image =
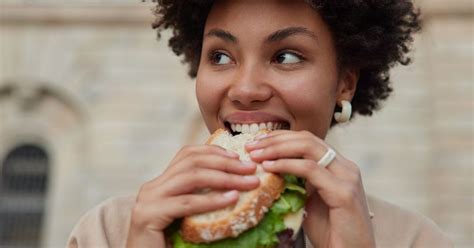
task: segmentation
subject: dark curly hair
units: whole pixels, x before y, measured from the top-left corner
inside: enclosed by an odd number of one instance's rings
[[[360,76],[357,88],[352,102],[353,112],[363,115],[372,115],[374,111],[378,109],[381,101],[386,99],[392,91],[389,73],[390,68],[398,63],[405,65],[410,64],[410,59],[407,55],[413,40],[413,34],[420,30],[420,16],[419,11],[410,0],[304,0],[318,12],[329,27],[333,36],[340,68],[350,67],[360,69]],[[156,19],[152,27],[158,30],[158,39],[162,30],[170,28],[174,31],[168,43],[176,55],[184,55],[184,62],[190,65],[189,75],[194,78],[196,76],[199,65],[204,28],[206,20],[214,1],[210,0],[159,0],[157,6],[154,10]]]

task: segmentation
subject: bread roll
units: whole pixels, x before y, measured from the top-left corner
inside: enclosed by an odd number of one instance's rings
[[[284,190],[285,183],[283,178],[277,174],[265,172],[261,166],[257,164],[257,169],[255,174],[260,180],[260,186],[252,191],[240,192],[239,200],[236,204],[225,208],[210,212],[186,217],[183,220],[180,231],[184,240],[193,243],[207,243],[231,237],[236,237],[243,232],[257,225],[271,206],[274,201],[280,197],[280,193]],[[246,133],[233,136],[227,131],[223,129],[219,129],[210,137],[206,144],[212,144],[220,146],[228,150],[238,153],[241,161],[250,161],[249,155],[246,151],[244,145],[248,142],[253,140],[255,136],[269,131],[260,131],[255,134],[250,134]],[[206,190],[201,193],[210,193]]]

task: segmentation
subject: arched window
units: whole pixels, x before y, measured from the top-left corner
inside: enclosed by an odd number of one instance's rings
[[[40,146],[33,144],[23,144],[12,149],[0,163],[0,247],[40,247],[41,237],[42,222],[44,210],[49,168],[49,157],[45,150]]]

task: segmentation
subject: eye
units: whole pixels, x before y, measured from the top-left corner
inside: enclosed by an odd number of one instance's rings
[[[231,63],[231,60],[229,56],[221,52],[219,52],[218,51],[210,54],[210,61],[214,64],[219,65],[223,65]]]
[[[293,64],[303,62],[303,57],[293,52],[290,52],[286,51],[278,54],[277,55],[274,60],[274,62],[282,64]]]

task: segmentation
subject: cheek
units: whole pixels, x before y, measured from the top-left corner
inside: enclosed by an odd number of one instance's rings
[[[216,122],[223,95],[222,93],[223,91],[220,86],[215,77],[209,76],[205,76],[209,74],[202,74],[198,73],[196,80],[196,96],[201,113],[201,114],[209,129],[213,129],[217,126]]]
[[[288,103],[298,109],[313,112],[318,110],[327,108],[335,98],[335,94],[337,82],[335,78],[321,77],[314,73],[307,73],[302,75],[289,78],[283,82],[281,82],[282,93],[287,100]]]
[[[212,83],[202,77],[198,77],[196,80],[196,97],[200,108],[203,113],[203,114],[212,111],[212,109],[216,104],[215,95],[213,87],[211,87]]]
[[[196,84],[195,91],[197,100],[200,107],[204,106],[209,105],[208,102],[210,99],[206,96],[209,95],[209,91],[205,89],[207,88],[204,80],[198,77],[196,80]]]
[[[330,108],[332,99],[328,94],[323,91],[311,90],[305,89],[301,89],[292,96],[288,96],[288,103],[295,113],[299,118],[307,121],[309,120],[312,122],[319,120],[324,120],[329,113]]]
[[[297,121],[297,128],[313,131],[314,134],[322,135],[326,126],[329,126],[332,117],[333,107],[335,100],[335,95],[337,83],[337,79],[334,77],[322,74],[314,73],[306,73],[306,74],[289,78],[282,83],[282,96],[288,107],[296,119]]]

